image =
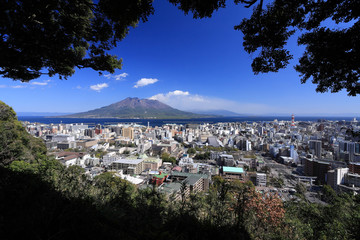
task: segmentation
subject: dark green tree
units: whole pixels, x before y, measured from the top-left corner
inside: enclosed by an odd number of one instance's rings
[[[97,1],[87,0],[74,0],[70,1],[60,0],[52,0],[14,1],[0,0],[0,76],[26,82],[39,77],[44,74],[51,76],[57,74],[61,78],[66,78],[74,74],[76,68],[91,68],[99,72],[106,71],[114,73],[115,69],[120,69],[122,60],[117,57],[106,53],[126,36],[130,28],[135,26],[141,20],[145,22],[148,16],[153,13],[152,0],[101,0]]]
[[[324,185],[322,191],[322,200],[328,203],[332,203],[337,199],[337,195],[335,191],[328,185]]]
[[[177,158],[170,156],[170,154],[166,152],[163,152],[161,156],[162,161],[165,162],[169,162],[173,164],[176,164],[176,159]]]
[[[304,197],[305,194],[307,190],[305,185],[303,183],[299,182],[298,182],[295,187],[295,189],[298,195],[302,197]]]
[[[31,162],[46,158],[45,157],[46,153],[46,148],[44,143],[39,139],[33,137],[27,133],[25,129],[22,125],[17,119],[16,114],[12,108],[0,101],[0,166],[4,166],[9,164],[13,161],[18,160],[26,160],[27,162]]]
[[[189,154],[195,154],[196,152],[197,151],[193,148],[189,148],[187,152]]]

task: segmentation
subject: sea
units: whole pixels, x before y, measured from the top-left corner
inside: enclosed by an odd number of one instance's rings
[[[207,123],[212,124],[222,122],[268,122],[273,121],[276,119],[279,121],[291,121],[291,116],[252,116],[230,117],[201,118],[187,119],[127,119],[105,118],[55,118],[40,116],[19,116],[18,120],[22,121],[26,121],[31,123],[54,124],[71,124],[82,123],[90,126],[94,126],[98,124],[105,125],[115,125],[119,123],[124,124],[128,124],[133,123],[147,126],[148,124],[153,127],[157,126],[161,126],[165,124],[202,124]],[[329,117],[299,116],[295,117],[295,121],[318,121],[322,120],[339,121],[352,121],[355,117]]]

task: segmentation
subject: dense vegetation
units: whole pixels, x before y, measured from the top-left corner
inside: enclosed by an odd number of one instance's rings
[[[357,239],[360,234],[360,198],[348,195],[337,195],[330,187],[325,187],[321,198],[328,203],[324,205],[308,203],[301,194],[298,201],[284,203],[275,195],[270,194],[266,195],[256,192],[251,183],[227,182],[219,177],[214,177],[212,186],[207,194],[201,193],[184,198],[185,184],[182,188],[181,201],[173,201],[174,196],[167,198],[153,188],[140,189],[108,172],[90,179],[81,167],[73,166],[67,168],[54,159],[48,158],[44,155],[44,148],[39,140],[34,139],[20,125],[13,110],[5,104],[1,104],[1,117],[2,135],[1,144],[16,145],[11,149],[3,148],[0,152],[1,165],[0,170],[0,234],[3,239],[32,238],[45,239],[111,239],[211,239],[215,238],[232,239]]]
[[[19,121],[17,121],[16,114],[13,109],[1,101],[0,102],[0,166],[6,165],[15,160],[26,160],[32,162],[40,159],[44,159],[46,152],[46,148],[42,141],[38,139],[32,137],[28,134]]]
[[[161,155],[161,158],[163,162],[169,162],[173,164],[176,164],[176,158],[171,156],[170,155],[169,153],[165,152],[164,151]]]

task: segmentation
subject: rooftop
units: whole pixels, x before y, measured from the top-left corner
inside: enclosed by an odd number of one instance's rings
[[[187,177],[185,181],[188,183],[186,184],[193,185],[201,179],[202,177],[198,175],[195,175]]]
[[[201,177],[207,179],[209,178],[209,176],[205,174],[200,174],[190,173],[182,172],[172,171],[171,174],[173,176],[180,176],[185,177],[196,176]]]
[[[159,190],[162,192],[164,192],[170,194],[175,193],[179,191],[180,191],[181,185],[181,183],[177,182],[173,183],[170,183],[162,185]]]
[[[129,164],[138,164],[144,161],[142,160],[144,159],[120,159],[115,161],[112,163],[116,163]]]
[[[156,178],[157,178],[161,179],[170,174],[164,173],[160,173],[162,174],[157,174],[153,176]]]
[[[223,172],[239,173],[244,173],[244,172],[243,168],[235,167],[225,167],[224,165],[223,170]]]

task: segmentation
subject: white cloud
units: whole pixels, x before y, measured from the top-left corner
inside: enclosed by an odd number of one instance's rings
[[[83,88],[79,85],[75,87],[77,88],[75,89],[81,89]]]
[[[149,99],[156,100],[166,103],[164,102],[168,102],[172,97],[173,99],[177,97],[175,96],[188,96],[191,94],[187,91],[175,90],[176,91],[169,92],[165,94],[160,93],[160,94],[155,95],[151,97]]]
[[[158,83],[158,79],[152,78],[143,78],[139,80],[139,82],[138,80],[134,86],[134,88],[142,87],[145,86],[156,83],[157,81]]]
[[[30,84],[35,85],[44,86],[48,85],[48,83],[52,80],[45,80],[47,81],[39,82],[30,82]]]
[[[123,74],[114,75],[113,78],[116,78],[114,79],[119,81],[120,80],[124,80],[124,78],[125,78],[129,75],[126,73],[121,73]]]
[[[100,84],[101,83],[94,85],[90,86],[90,90],[91,88],[92,90],[100,92],[101,90],[108,87],[109,85],[106,83],[102,83]]]
[[[178,109],[186,111],[192,111],[194,112],[199,111],[222,110],[226,110],[238,113],[251,114],[256,114],[265,113],[275,109],[271,107],[263,104],[249,103],[242,103],[225,99],[213,97],[204,96],[196,94],[192,94],[187,91],[176,90],[166,93],[160,93],[150,97],[150,99],[157,100]]]
[[[37,85],[44,86],[48,84],[49,83],[43,82],[33,82],[31,84],[33,85]]]
[[[11,88],[16,88],[14,89],[22,88],[26,88],[26,86],[24,85],[17,85],[15,86],[11,86]]]
[[[117,75],[105,74],[104,76],[105,78],[110,79],[114,79],[118,81],[125,80],[125,78],[130,74],[126,73],[122,73]]]
[[[13,86],[9,85],[11,86],[5,85],[0,85],[0,88],[14,88],[15,89],[24,88],[28,87],[25,85],[15,85]]]
[[[11,88],[15,89],[28,88],[28,86],[31,90],[32,89],[36,86],[44,86],[48,85],[48,83],[52,80],[45,80],[47,81],[38,82],[34,81],[27,83],[28,82],[24,83],[21,83],[21,85],[0,85],[0,88]],[[31,86],[32,85],[34,86]]]
[[[172,92],[167,93],[171,96],[172,95],[181,95],[188,96],[189,94],[189,92],[187,91],[176,90]]]

